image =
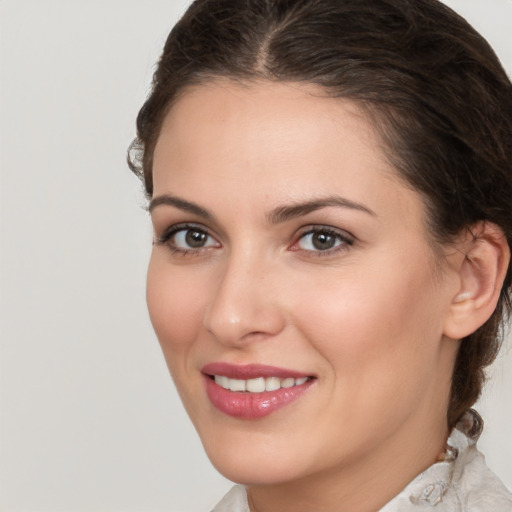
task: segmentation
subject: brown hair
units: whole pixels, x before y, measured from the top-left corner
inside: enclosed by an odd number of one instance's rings
[[[220,77],[244,81],[260,80],[316,83],[331,96],[353,99],[371,114],[387,149],[388,156],[400,175],[425,198],[430,231],[437,242],[446,243],[478,221],[486,220],[499,225],[512,247],[512,85],[491,47],[464,19],[436,0],[241,0],[196,0],[169,35],[155,73],[151,93],[139,113],[137,120],[138,136],[129,149],[129,166],[144,182],[147,197],[152,196],[152,157],[164,117],[184,89]],[[497,356],[505,313],[509,312],[512,274],[509,266],[496,311],[483,326],[464,340],[459,351],[453,375],[448,420],[450,428],[478,398],[485,378],[484,370]]]

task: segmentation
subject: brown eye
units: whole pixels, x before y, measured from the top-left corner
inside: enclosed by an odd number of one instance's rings
[[[333,229],[319,227],[309,231],[301,236],[291,249],[295,250],[308,251],[314,253],[328,252],[332,250],[340,249],[353,245],[353,238],[343,232],[344,231],[339,232]]]
[[[205,230],[194,226],[186,227],[188,226],[180,227],[179,226],[174,228],[169,232],[160,238],[160,242],[169,245],[173,250],[185,252],[204,249],[212,247],[220,247],[220,244]]]
[[[185,231],[185,239],[186,245],[191,248],[200,248],[204,246],[208,240],[208,236],[205,232],[197,230],[190,229]]]
[[[329,233],[325,232],[316,232],[318,233],[313,233],[311,239],[311,243],[314,248],[321,251],[326,250],[333,248],[336,244],[337,240],[335,236]]]

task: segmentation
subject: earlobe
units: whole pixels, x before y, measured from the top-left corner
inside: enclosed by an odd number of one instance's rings
[[[467,237],[460,243],[458,248],[464,255],[457,269],[459,281],[458,289],[451,303],[449,314],[445,321],[444,332],[445,336],[454,339],[462,339],[475,331],[489,319],[495,309],[505,277],[510,259],[510,250],[505,236],[502,230],[493,223],[481,222],[467,230]]]

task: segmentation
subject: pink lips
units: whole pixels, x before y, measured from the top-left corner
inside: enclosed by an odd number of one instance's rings
[[[302,384],[287,388],[281,388],[277,390],[258,393],[232,391],[224,388],[215,383],[213,376],[220,375],[233,379],[240,379],[244,380],[262,377],[276,377],[281,379],[290,378],[298,379],[308,377],[306,374],[286,369],[263,365],[234,365],[226,363],[211,363],[204,366],[202,370],[205,376],[206,392],[212,404],[220,411],[230,416],[245,419],[255,419],[265,417],[295,401],[309,389],[315,380],[310,379]]]

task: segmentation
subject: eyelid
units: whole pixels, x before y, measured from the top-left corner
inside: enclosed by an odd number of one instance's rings
[[[289,248],[289,250],[313,254],[316,256],[328,255],[339,250],[345,249],[349,246],[353,245],[355,241],[355,237],[347,231],[327,225],[309,225],[300,229],[296,235],[292,244]],[[332,248],[324,250],[314,250],[295,248],[300,241],[301,240],[308,235],[321,232],[324,232],[332,235],[338,238],[342,243],[337,245]]]
[[[201,251],[213,247],[215,248],[222,247],[216,236],[212,234],[210,230],[205,226],[199,223],[191,222],[181,222],[183,223],[174,224],[165,229],[162,234],[156,234],[156,243],[159,245],[167,245],[172,250],[179,253],[187,253],[192,252],[197,253]],[[209,237],[215,241],[216,245],[214,246],[210,246],[195,248],[184,249],[173,246],[169,243],[172,237],[181,231],[194,230],[194,229],[205,233]]]

